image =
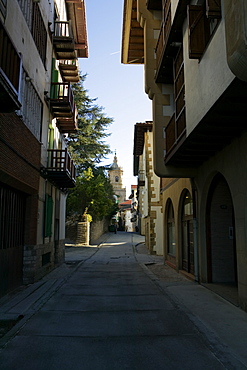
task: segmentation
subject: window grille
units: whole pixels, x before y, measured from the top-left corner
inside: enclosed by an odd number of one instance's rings
[[[46,30],[40,9],[38,3],[34,3],[33,0],[18,0],[19,5],[21,9],[28,26],[32,35],[38,51],[42,60],[42,61],[45,66],[46,58],[46,54],[47,34]]]
[[[0,0],[0,16],[1,14],[4,19],[5,19],[6,15],[7,1],[8,0]]]
[[[22,106],[18,113],[18,114],[22,119],[25,124],[37,139],[40,141],[42,118],[43,104],[36,91],[32,83],[25,70],[23,70],[22,74],[20,94],[20,99]]]
[[[32,25],[32,18],[33,4],[33,0],[18,0],[18,2],[23,14],[29,28],[31,31]]]

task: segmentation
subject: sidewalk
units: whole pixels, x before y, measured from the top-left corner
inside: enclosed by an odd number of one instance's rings
[[[188,279],[168,266],[164,265],[163,257],[155,256],[147,256],[147,249],[144,243],[136,246],[136,256],[138,261],[143,267],[152,280],[188,315],[191,320],[197,327],[199,331],[203,333],[211,344],[217,351],[219,355],[227,348],[228,353],[232,355],[236,360],[241,362],[247,370],[247,313],[245,312],[206,287]]]
[[[145,272],[150,278],[176,305],[180,309],[185,312],[190,319],[196,326],[198,330],[204,334],[207,340],[220,357],[221,353],[227,352],[232,355],[240,366],[233,367],[237,369],[247,369],[247,313],[238,308],[205,287],[194,282],[188,279],[171,268],[163,264],[163,257],[148,254],[147,248],[144,244],[144,237],[134,233],[132,235],[132,245],[136,261],[140,264]],[[24,325],[27,320],[45,304],[81,265],[101,248],[101,245],[112,237],[112,233],[107,233],[100,238],[95,244],[88,247],[68,245],[66,248],[65,259],[65,263],[54,270],[38,282],[26,287],[22,287],[13,293],[6,296],[0,299],[0,348]]]

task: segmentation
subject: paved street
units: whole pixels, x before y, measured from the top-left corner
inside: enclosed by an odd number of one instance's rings
[[[198,285],[170,270],[167,281],[161,281],[148,269],[148,265],[162,263],[162,257],[151,256],[137,252],[144,238],[136,234],[120,232],[116,234],[107,234],[107,240],[100,245],[87,248],[68,248],[66,255],[66,264],[55,270],[41,281],[8,300],[1,302],[0,317],[14,318],[20,316],[17,324],[0,341],[0,370],[25,370],[29,369],[42,370],[82,370],[117,370],[128,369],[132,370],[195,369],[246,369],[245,358],[240,359],[224,344],[220,342],[218,336],[201,320],[194,318],[186,304],[185,298],[180,305],[178,287],[186,292],[193,291],[195,302],[198,298],[195,292]],[[245,325],[245,313],[234,307]],[[229,314],[231,305],[218,299],[219,308],[225,303]],[[245,341],[242,348],[247,348]],[[213,303],[217,305],[217,297]]]

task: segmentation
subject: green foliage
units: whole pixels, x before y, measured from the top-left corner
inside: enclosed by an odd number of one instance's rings
[[[81,75],[79,82],[73,85],[73,90],[78,113],[78,130],[75,134],[70,134],[68,138],[68,148],[77,167],[77,172],[82,173],[86,168],[98,165],[111,151],[108,144],[105,143],[104,139],[110,135],[106,131],[107,127],[113,122],[113,119],[106,117],[104,113],[102,113],[103,108],[95,104],[95,99],[90,98],[83,86],[86,76]]]
[[[103,219],[103,217],[107,217],[111,218],[117,211],[117,206],[115,202],[113,190],[109,180],[106,176],[102,167],[95,168],[89,167],[88,169],[84,170],[82,174],[77,177],[76,183],[76,187],[70,191],[67,200],[67,215],[71,216],[75,214],[81,215],[89,213],[94,221]]]
[[[113,119],[105,116],[102,112],[103,108],[95,104],[95,99],[90,98],[83,86],[86,76],[81,75],[79,82],[73,85],[74,96],[78,112],[78,131],[68,136],[68,147],[76,166],[78,175],[75,188],[70,190],[67,199],[67,217],[73,219],[81,220],[84,216],[91,222],[90,216],[94,221],[107,217],[111,218],[117,212],[117,208],[113,194],[113,190],[109,180],[105,173],[103,167],[99,167],[99,163],[111,152],[109,146],[103,140],[110,135],[106,133],[107,127],[112,123]]]

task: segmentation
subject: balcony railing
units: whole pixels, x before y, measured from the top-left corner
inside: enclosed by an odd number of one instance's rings
[[[51,110],[54,118],[57,118],[58,126],[60,126],[62,132],[74,132],[77,128],[77,112],[72,89],[70,83],[63,83],[57,82],[51,84],[50,103]]]
[[[0,22],[0,107],[0,111],[4,112],[13,111],[19,109],[21,105],[18,100],[19,84],[21,65],[21,58],[10,38],[6,31]]]
[[[76,59],[74,60],[60,60],[59,63],[59,69],[64,82],[78,82],[79,80],[79,79],[78,60]]]
[[[48,161],[46,170],[48,175],[48,178],[54,182],[58,186],[61,188],[71,188],[75,186],[76,178],[76,170],[72,160],[67,150],[68,149],[48,149]]]
[[[54,23],[54,27],[53,42],[54,48],[57,54],[57,59],[75,59],[76,57],[75,45],[75,41],[73,36],[71,22],[69,21],[55,21]]]

